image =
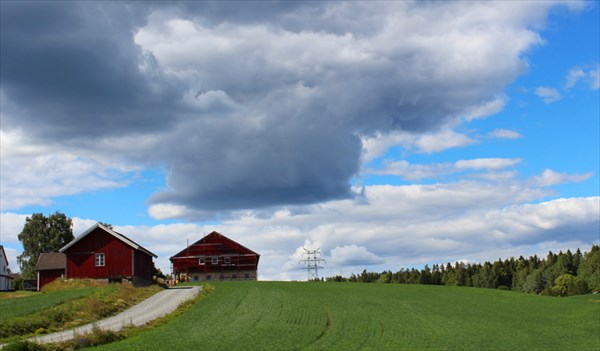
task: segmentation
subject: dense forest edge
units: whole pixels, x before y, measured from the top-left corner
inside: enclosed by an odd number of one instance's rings
[[[338,275],[320,279],[325,281],[340,282],[386,283],[401,284],[416,284],[472,287],[510,290],[552,296],[568,296],[600,292],[600,246],[594,244],[590,251],[582,254],[579,248],[574,254],[569,250],[557,254],[550,251],[545,259],[535,255],[525,259],[522,255],[518,259],[512,258],[504,260],[500,259],[494,262],[476,263],[469,263],[459,262],[442,264],[426,265],[421,270],[400,268],[397,272],[385,271],[380,273],[364,271],[359,274],[351,274],[348,278]]]

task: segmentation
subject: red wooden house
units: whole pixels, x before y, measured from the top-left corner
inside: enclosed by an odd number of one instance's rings
[[[217,232],[212,232],[189,246],[170,258],[173,273],[181,279],[186,278],[191,281],[230,280],[257,280],[257,268],[260,256],[259,254]]]
[[[53,281],[58,278],[63,277],[65,273],[66,263],[66,255],[62,253],[41,253],[38,258],[36,266],[37,276],[37,290],[40,291],[43,287],[45,285]]]
[[[131,281],[134,285],[147,283],[151,282],[154,268],[153,258],[157,256],[124,235],[97,223],[59,250],[66,255],[66,265],[65,278],[83,278],[117,280],[124,279]]]

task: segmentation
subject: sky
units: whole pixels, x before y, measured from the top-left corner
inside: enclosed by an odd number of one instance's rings
[[[579,248],[585,251],[600,241],[600,46],[600,5],[599,1],[393,2],[87,2],[1,1],[0,6],[0,239],[15,272],[22,248],[17,237],[28,215],[60,211],[73,219],[75,236],[101,220],[158,255],[156,266],[170,273],[169,257],[215,230],[260,253],[259,280],[305,280],[306,272],[299,263],[304,248],[321,250],[326,261],[320,276],[400,269],[455,261],[479,262]]]

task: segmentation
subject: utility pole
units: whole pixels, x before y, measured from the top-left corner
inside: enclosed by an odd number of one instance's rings
[[[305,252],[301,255],[306,258],[299,260],[299,264],[301,263],[307,265],[302,269],[307,269],[307,274],[309,282],[311,279],[315,280],[319,279],[318,273],[318,269],[323,267],[319,265],[326,262],[322,254],[319,249],[314,250],[310,250],[303,248]]]

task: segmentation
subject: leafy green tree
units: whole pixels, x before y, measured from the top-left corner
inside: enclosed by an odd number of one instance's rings
[[[576,277],[570,274],[566,273],[558,277],[555,281],[555,283],[551,290],[553,295],[564,296],[569,296],[581,294],[585,294],[588,290],[586,282],[578,277]]]
[[[22,231],[18,236],[24,250],[22,254],[17,257],[18,262],[22,276],[26,279],[31,279],[35,278],[35,269],[40,253],[55,252],[74,239],[72,228],[72,220],[64,214],[57,212],[47,217],[40,213],[34,213],[31,217],[27,217]]]
[[[524,284],[523,285],[523,291],[533,293],[539,294],[543,290],[545,285],[545,281],[543,275],[542,269],[540,268],[534,270],[528,275]]]
[[[587,283],[588,287],[594,290],[600,290],[600,246],[596,245],[593,245],[590,252],[585,253],[583,258],[579,266],[578,272],[578,276]]]

